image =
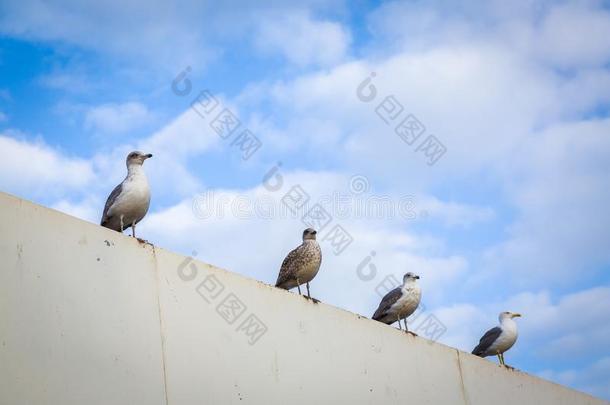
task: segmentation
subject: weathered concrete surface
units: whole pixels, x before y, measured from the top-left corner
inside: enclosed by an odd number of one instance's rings
[[[392,328],[324,304],[315,304],[290,293],[160,249],[141,244],[129,237],[4,194],[0,195],[0,404],[216,404],[237,403],[268,404],[387,403],[497,405],[520,403],[533,404],[603,404],[607,402],[516,371],[506,370],[487,360],[399,332]]]

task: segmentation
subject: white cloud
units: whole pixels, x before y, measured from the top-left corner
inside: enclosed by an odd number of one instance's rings
[[[603,120],[580,120],[583,114],[596,116],[609,107],[610,74],[604,65],[605,57],[592,57],[571,75],[558,74],[559,63],[533,58],[531,47],[516,47],[520,37],[537,28],[534,16],[538,13],[552,19],[553,6],[539,10],[527,7],[503,18],[497,12],[498,2],[486,12],[490,20],[501,19],[496,25],[467,25],[471,31],[455,36],[443,35],[422,45],[339,65],[327,71],[314,72],[289,80],[249,88],[242,97],[249,103],[270,102],[273,115],[283,118],[259,123],[267,145],[283,154],[307,155],[311,163],[323,166],[328,160],[357,173],[365,173],[378,188],[395,187],[400,191],[427,197],[435,189],[448,189],[449,185],[483,179],[492,200],[514,208],[515,222],[507,224],[506,233],[498,229],[494,239],[506,235],[505,241],[491,249],[483,270],[472,275],[474,283],[484,283],[505,271],[529,277],[512,277],[519,287],[566,284],[565,274],[578,269],[586,280],[592,280],[610,259],[602,243],[610,238],[608,216],[599,215],[610,202],[606,185],[609,180],[607,123]],[[394,95],[405,109],[402,116],[412,112],[426,127],[427,133],[436,135],[447,147],[447,154],[432,169],[426,165],[423,156],[401,141],[392,130],[397,121],[387,126],[374,110],[386,95]],[[425,205],[447,224],[460,225],[481,223],[496,218],[492,208],[468,206],[468,210],[447,203],[435,208],[433,196]],[[373,71],[377,74],[373,82],[378,94],[374,102],[364,104],[356,96],[356,87]],[[584,5],[582,12],[576,14],[580,22],[573,28],[587,33],[580,18],[593,18],[591,29],[600,30],[605,23],[605,12],[594,18]],[[446,16],[437,10],[433,12],[451,20],[442,23],[459,25],[467,22],[464,17]],[[518,17],[527,27],[512,31],[506,28]],[[473,36],[480,30],[492,31],[489,36]],[[592,44],[592,54],[602,48]],[[436,33],[423,29],[423,35]]]
[[[448,226],[468,227],[472,225],[491,220],[495,217],[494,210],[490,207],[482,207],[472,206],[455,202],[445,202],[431,196],[422,199],[421,206],[430,217],[434,219],[439,219]]]
[[[201,176],[197,176],[188,169],[188,161],[216,147],[220,143],[220,138],[210,126],[210,122],[189,108],[163,127],[138,143],[137,148],[151,152],[154,156],[149,165],[149,172],[155,188],[160,192],[176,194],[172,201],[182,196],[200,191],[202,186]]]
[[[215,201],[225,201],[225,215],[200,219],[193,211],[193,199],[186,199],[166,209],[152,213],[142,225],[142,233],[160,245],[170,245],[186,254],[196,249],[199,259],[268,283],[273,283],[282,260],[289,251],[301,242],[301,233],[305,226],[300,219],[303,214],[282,217],[276,212],[269,219],[259,216],[240,218],[230,214],[231,204],[234,208],[239,201],[272,200],[279,208],[281,198],[293,185],[300,184],[311,197],[312,204],[321,197],[345,186],[349,177],[331,172],[297,172],[282,174],[284,181],[282,189],[276,192],[269,192],[262,186],[244,190],[214,190]],[[323,267],[312,286],[315,296],[326,302],[359,313],[368,314],[374,310],[379,298],[374,291],[376,287],[390,273],[400,280],[405,271],[414,271],[422,275],[422,283],[426,289],[426,302],[435,303],[442,299],[442,286],[448,286],[467,270],[468,262],[462,257],[444,254],[434,239],[406,231],[393,221],[344,219],[335,219],[318,236],[324,251]],[[334,255],[329,241],[324,241],[324,235],[334,224],[340,224],[353,238],[352,244],[339,256]],[[357,267],[372,251],[376,252],[373,263],[376,267],[376,275],[370,282],[358,278]],[[342,285],[341,289],[337,292],[336,285]],[[219,244],[219,239],[227,242]]]
[[[406,179],[410,182],[444,181],[458,174],[476,173],[486,167],[493,166],[524,139],[541,118],[557,114],[559,100],[553,84],[553,75],[534,70],[524,61],[498,47],[483,47],[466,46],[459,48],[441,48],[417,54],[401,53],[374,63],[363,61],[341,65],[328,72],[306,75],[286,83],[277,83],[269,87],[268,94],[277,114],[287,118],[280,126],[266,125],[274,129],[271,145],[285,146],[292,150],[302,147],[310,147],[320,159],[337,158],[336,149],[343,148],[347,151],[338,158],[364,173],[413,173]],[[431,171],[422,155],[415,153],[416,145],[409,147],[392,131],[397,122],[387,125],[378,116],[375,109],[384,98],[392,94],[404,109],[403,115],[414,114],[425,126],[428,134],[435,134],[449,149],[442,161]],[[373,71],[378,73],[373,82],[378,91],[376,100],[369,103],[361,102],[356,96],[356,88]],[[325,128],[325,122],[334,122],[338,128],[333,130],[332,144],[327,137],[322,145],[317,134],[330,132]],[[307,124],[311,121],[322,122],[319,128]]]
[[[55,90],[61,90],[69,93],[78,94],[88,93],[99,88],[99,82],[96,82],[83,71],[84,67],[80,65],[76,66],[71,65],[61,70],[57,69],[51,72],[41,75],[37,80],[40,85]]]
[[[567,68],[583,66],[596,66],[603,65],[610,60],[610,12],[598,7],[589,7],[583,2],[579,4],[563,4],[551,9],[548,15],[541,23],[540,32],[536,32],[535,39],[537,41],[536,52],[549,60],[553,64]]]
[[[595,287],[589,289],[568,293],[554,300],[547,291],[536,292],[523,292],[504,299],[486,301],[484,306],[470,303],[457,303],[432,309],[433,313],[440,319],[447,329],[447,333],[441,338],[441,342],[470,352],[484,332],[496,324],[499,312],[507,310],[522,313],[523,317],[517,320],[519,327],[519,337],[517,343],[506,355],[509,364],[521,369],[527,364],[550,364],[554,366],[552,370],[539,367],[532,370],[542,377],[603,397],[608,397],[607,381],[610,350],[607,338],[610,334],[610,315],[607,310],[610,305],[610,287]],[[580,369],[562,366],[572,362],[579,364]]]
[[[86,129],[102,133],[113,134],[124,133],[141,127],[149,124],[155,118],[145,105],[135,102],[128,102],[121,104],[109,103],[89,108],[86,112],[85,116],[84,123]]]
[[[0,23],[0,32],[6,35],[25,39],[64,43],[95,51],[140,65],[144,63],[147,71],[159,69],[172,72],[189,65],[201,69],[221,54],[224,49],[217,45],[222,40],[248,37],[262,15],[270,10],[291,13],[305,8],[324,10],[341,5],[344,1],[327,1],[311,0],[295,5],[287,0],[265,4],[246,2],[223,3],[204,1],[183,0],[177,8],[173,2],[163,1],[151,8],[147,1],[135,0],[127,4],[123,1],[112,0],[101,3],[76,4],[72,1],[57,3],[47,3],[36,0],[4,3]],[[332,34],[332,30],[325,31]]]
[[[524,317],[519,321],[522,326],[523,336],[528,336],[528,341],[533,345],[539,346],[536,353],[539,358],[557,359],[567,355],[585,360],[592,358],[597,358],[600,353],[609,353],[610,348],[607,343],[607,338],[610,334],[610,315],[607,310],[610,305],[610,287],[597,287],[566,294],[553,302],[548,292],[519,294],[511,298],[506,305],[518,312],[524,312]]]
[[[323,20],[315,20],[307,12],[296,12],[289,14],[270,14],[260,21],[256,35],[255,42],[258,48],[266,52],[277,52],[284,56],[288,61],[299,66],[317,65],[324,66],[331,66],[343,60],[348,53],[351,37],[348,31],[340,23]]]
[[[574,387],[595,396],[602,398],[610,398],[610,386],[608,383],[608,375],[610,375],[610,357],[606,356],[600,358],[593,363],[579,368],[571,368],[559,371],[550,369],[539,372],[538,375],[544,378],[552,380],[562,384]]]
[[[153,202],[161,200],[175,202],[202,189],[201,179],[189,171],[188,166],[189,160],[212,148],[218,143],[219,137],[202,118],[193,111],[188,109],[154,133],[134,144],[121,144],[109,150],[100,150],[88,160],[68,157],[40,141],[30,142],[20,139],[25,137],[17,131],[9,131],[0,137],[0,187],[5,191],[35,199],[38,202],[95,223],[107,196],[116,185],[122,181],[126,174],[125,159],[128,153],[133,150],[140,150],[153,153],[153,159],[148,160],[145,167],[153,192]]]
[[[218,135],[210,128],[209,123],[189,108],[156,131],[148,136],[133,143],[120,144],[109,150],[101,150],[91,158],[92,164],[96,174],[96,190],[90,189],[90,193],[95,192],[99,200],[105,199],[115,185],[122,181],[126,173],[125,160],[128,153],[134,150],[140,150],[144,152],[153,154],[153,158],[145,162],[145,168],[153,193],[153,202],[161,200],[173,203],[180,200],[186,195],[191,195],[203,189],[201,178],[197,176],[188,169],[189,160],[215,147],[219,140]],[[79,213],[88,209],[74,209],[69,205],[64,205],[70,212]],[[90,219],[89,215],[85,217],[78,215],[85,219]],[[103,208],[103,201],[98,209]]]
[[[58,210],[81,219],[89,221],[94,223],[98,223],[101,216],[101,212],[102,205],[101,200],[97,200],[94,196],[91,196],[80,202],[73,202],[69,200],[62,199],[53,204],[51,208]]]
[[[511,4],[498,0],[482,2],[472,1],[459,3],[438,0],[425,2],[387,2],[368,16],[370,30],[379,40],[391,43],[388,47],[379,47],[378,53],[398,49],[421,50],[441,46],[498,41],[520,53],[527,53],[530,58],[561,68],[568,68],[604,65],[610,58],[610,14],[599,1],[558,2],[546,1],[528,1]]]
[[[240,109],[251,112],[247,125],[264,139],[266,158],[281,155],[287,166],[311,169],[284,175],[287,182],[303,184],[314,197],[344,188],[351,173],[365,173],[374,188],[395,196],[407,194],[418,196],[418,208],[427,210],[434,226],[421,232],[417,223],[347,219],[341,222],[355,239],[349,253],[336,258],[326,245],[322,272],[313,284],[313,294],[329,303],[368,315],[379,301],[373,290],[380,279],[368,282],[357,279],[356,267],[373,249],[379,275],[400,275],[408,269],[422,274],[425,301],[449,328],[445,341],[469,351],[483,332],[494,324],[499,310],[510,309],[524,312],[521,338],[510,357],[534,352],[542,362],[562,354],[567,363],[577,353],[590,364],[583,368],[554,368],[554,379],[581,387],[596,378],[588,370],[608,376],[607,363],[593,364],[590,341],[607,357],[608,293],[606,287],[557,296],[549,292],[598,283],[608,262],[609,219],[606,207],[610,206],[608,120],[590,118],[605,114],[610,102],[609,43],[610,15],[595,2],[553,4],[549,2],[441,2],[385,2],[368,20],[373,37],[358,53],[362,59],[345,63],[350,56],[351,34],[339,23],[304,9],[256,12],[246,6],[228,13],[210,14],[205,5],[189,7],[185,17],[168,14],[157,25],[141,19],[114,21],[124,3],[101,7],[92,6],[70,14],[63,6],[23,2],[12,5],[0,29],[21,37],[62,41],[111,54],[178,66],[205,59],[211,51],[201,47],[209,33],[201,28],[202,14],[222,39],[253,39],[259,51],[284,57],[294,67],[322,67],[319,71],[281,81],[253,84],[235,100]],[[207,122],[189,110],[147,138],[95,154],[93,166],[99,180],[99,203],[124,174],[124,156],[131,148],[154,153],[146,168],[153,184],[153,198],[164,198],[163,207],[150,214],[142,224],[142,232],[157,244],[188,253],[197,249],[200,259],[272,283],[284,255],[299,242],[303,224],[298,220],[241,220],[232,217],[199,220],[192,214],[192,201],[187,196],[203,189],[208,173],[194,174],[188,162],[214,149],[220,141]],[[449,148],[437,166],[428,167],[415,147],[404,144],[374,111],[386,95],[392,95]],[[95,220],[98,208],[86,198],[63,196],[54,207]],[[90,118],[89,127],[123,131],[133,121],[122,116],[116,104],[114,110]],[[374,70],[378,99],[365,104],[356,98],[356,87]],[[266,192],[260,186],[217,191],[219,196],[253,198]],[[71,86],[70,77],[57,76],[54,85]],[[98,34],[97,13],[107,26]],[[32,184],[54,182],[33,176]],[[124,15],[142,6],[132,3]],[[15,181],[5,173],[1,182]],[[60,155],[61,165],[72,160]],[[478,230],[493,222],[493,229]]]
[[[610,204],[610,192],[607,186],[610,180],[610,139],[607,135],[610,130],[610,119],[570,123],[549,128],[518,148],[519,163],[508,170],[507,177],[523,179],[511,185],[509,189],[520,214],[509,229],[509,238],[489,252],[490,260],[502,269],[518,276],[512,279],[517,283],[570,284],[570,276],[576,272],[586,281],[600,272],[598,267],[610,261],[610,254],[605,247],[606,241],[610,239],[610,217],[601,214]],[[527,273],[527,279],[519,277]]]
[[[4,190],[14,193],[38,194],[54,195],[67,190],[84,186],[93,179],[94,175],[90,162],[82,159],[69,157],[43,143],[42,141],[32,142],[17,139],[21,134],[10,131],[0,135],[0,184]]]
[[[206,49],[201,46],[200,37],[194,24],[196,16],[204,14],[205,5],[189,4],[189,10],[178,15],[167,11],[166,7],[150,9],[154,16],[141,14],[141,10],[148,6],[145,2],[135,2],[128,4],[117,1],[110,1],[103,4],[90,4],[80,7],[75,7],[70,2],[53,4],[32,0],[19,3],[6,4],[0,22],[0,31],[6,34],[23,38],[51,41],[61,41],[100,51],[131,60],[142,58],[162,64],[178,64],[183,67],[187,61],[193,62],[202,60],[206,54]]]

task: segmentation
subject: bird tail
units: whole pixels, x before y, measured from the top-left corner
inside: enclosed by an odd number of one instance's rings
[[[387,314],[385,313],[380,313],[376,312],[372,317],[371,319],[387,324],[391,324],[395,322],[395,319],[393,320],[388,319]]]
[[[481,357],[485,357],[484,354],[484,350],[481,349],[479,344],[473,350],[471,353],[477,356]]]

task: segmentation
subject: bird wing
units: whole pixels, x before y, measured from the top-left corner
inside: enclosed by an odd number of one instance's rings
[[[283,262],[276,282],[276,286],[279,286],[284,283],[294,278],[295,276],[294,274],[298,264],[300,263],[299,257],[301,252],[302,245],[290,251],[286,257]]]
[[[374,314],[372,319],[379,320],[385,316],[389,310],[398,300],[402,295],[402,291],[400,287],[397,287],[385,295],[383,298]]]
[[[109,219],[108,212],[111,207],[114,203],[122,191],[122,184],[124,183],[121,183],[115,187],[109,196],[106,202],[103,213],[100,225],[105,225]]]
[[[480,356],[485,354],[485,353],[501,334],[503,330],[497,326],[486,332],[480,340],[478,345],[473,349],[472,354]]]

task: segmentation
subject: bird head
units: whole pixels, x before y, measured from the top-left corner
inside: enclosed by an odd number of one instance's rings
[[[505,311],[500,313],[499,318],[500,322],[505,319],[512,319],[517,317],[521,317],[522,315],[518,313],[514,313],[509,311]]]
[[[126,163],[128,168],[130,165],[142,165],[146,159],[150,158],[154,155],[150,154],[145,154],[139,151],[134,151],[130,153],[129,153],[126,159]]]
[[[419,276],[411,272],[407,272],[403,277],[403,283],[412,282],[414,282],[420,278]]]
[[[308,240],[316,240],[316,237],[317,231],[311,228],[308,228],[303,231],[303,237],[302,235],[303,241]]]

